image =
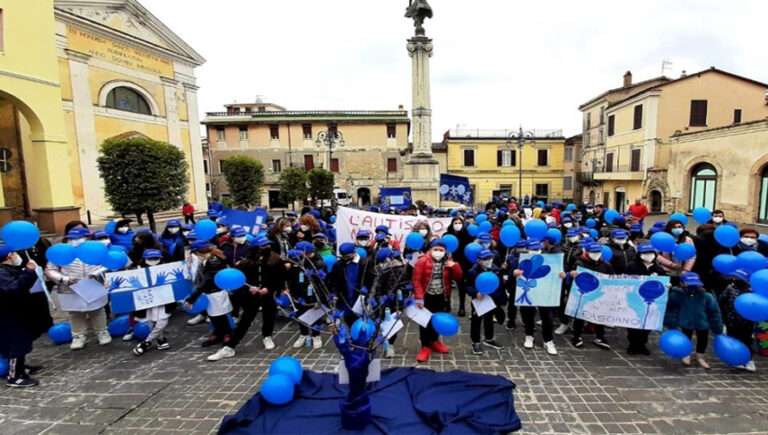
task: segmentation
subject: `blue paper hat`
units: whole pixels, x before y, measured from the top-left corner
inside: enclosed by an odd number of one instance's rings
[[[315,238],[319,238],[327,240],[327,236],[323,233],[317,233],[312,237]]]
[[[230,233],[233,237],[239,237],[246,236],[247,234],[245,230],[241,227],[236,227],[232,229]]]
[[[346,255],[354,253],[356,250],[356,246],[351,243],[348,242],[341,244],[339,248],[339,251],[341,255]]]
[[[572,237],[579,236],[580,234],[580,232],[575,228],[571,228],[566,231],[566,236],[568,237]]]
[[[203,250],[208,248],[212,246],[208,241],[202,240],[195,240],[195,241],[191,243],[190,248],[192,252]]]
[[[480,259],[484,259],[494,257],[494,253],[490,250],[488,249],[484,249],[480,251],[477,258]]]
[[[530,250],[539,250],[543,249],[543,246],[540,241],[536,240],[529,240],[527,244],[527,249]]]
[[[482,233],[478,236],[478,240],[482,243],[489,243],[493,241],[492,237],[490,234],[486,233]]]
[[[431,245],[430,243],[430,248],[437,247],[441,247],[445,249],[446,247],[446,243],[439,239],[432,241]]]
[[[182,226],[182,230],[185,231],[191,231],[195,229],[195,226],[191,224],[185,224]]]
[[[700,279],[699,275],[693,272],[689,272],[681,275],[681,280],[684,284],[689,286],[693,285],[697,285],[699,286],[703,285],[702,281]]]
[[[252,245],[256,247],[261,247],[267,245],[271,243],[269,239],[265,237],[260,237],[255,240],[254,241]]]
[[[616,229],[611,232],[611,236],[614,238],[627,238],[628,236],[626,231],[621,229]]]
[[[148,249],[143,252],[142,257],[146,259],[153,259],[162,258],[162,253],[160,250],[154,249]]]
[[[371,236],[370,232],[366,230],[361,230],[357,232],[356,238],[370,238]]]
[[[219,226],[224,226],[228,228],[232,226],[231,225],[227,220],[223,218],[220,218],[216,220],[216,225]]]
[[[638,246],[637,251],[639,253],[655,253],[655,249],[653,247],[650,243],[643,243]]]
[[[4,244],[0,244],[0,261],[5,261],[10,253],[14,251],[11,246]]]
[[[181,225],[181,224],[180,220],[176,219],[172,219],[168,221],[166,225],[168,227],[180,227]]]
[[[312,244],[310,242],[304,241],[300,241],[302,242],[297,243],[294,248],[308,254],[314,252],[314,248]]]
[[[586,247],[586,250],[589,252],[602,252],[602,245],[593,242]]]
[[[96,239],[102,239],[111,237],[106,233],[107,232],[102,231],[97,231],[93,233],[93,238]]]

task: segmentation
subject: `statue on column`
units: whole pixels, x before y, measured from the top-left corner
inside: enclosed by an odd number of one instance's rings
[[[415,33],[418,36],[425,36],[425,30],[423,27],[424,18],[433,18],[433,13],[432,9],[426,0],[409,0],[409,5],[406,10],[405,17],[414,19]]]

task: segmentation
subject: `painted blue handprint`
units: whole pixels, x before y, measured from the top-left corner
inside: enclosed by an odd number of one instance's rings
[[[522,290],[522,294],[515,302],[519,304],[532,305],[532,302],[528,296],[528,292],[535,288],[537,284],[537,279],[544,277],[550,273],[551,269],[550,265],[543,265],[544,261],[543,257],[540,255],[535,255],[529,259],[523,260],[518,267],[523,271],[523,275],[517,279],[517,284]]]
[[[161,285],[165,284],[166,281],[169,274],[168,272],[161,272],[156,274],[156,277],[154,285],[158,286]]]
[[[144,287],[139,277],[135,276],[133,276],[128,278],[129,287],[132,288],[139,289],[143,287]]]
[[[179,268],[172,271],[174,277],[176,281],[181,281],[186,279],[183,269]]]
[[[125,280],[123,277],[113,277],[111,280],[110,284],[109,291],[115,290],[121,287]]]

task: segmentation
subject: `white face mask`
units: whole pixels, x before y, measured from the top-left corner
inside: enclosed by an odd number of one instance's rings
[[[645,254],[641,254],[641,258],[644,262],[648,263],[652,263],[655,259],[656,255],[652,253],[647,253]]]
[[[717,216],[715,217],[712,218],[712,219],[714,223],[723,223],[721,222],[725,219],[723,217]]]
[[[619,245],[623,245],[627,243],[627,239],[623,239],[624,238],[620,239],[614,239],[614,242]]]
[[[154,266],[159,264],[161,260],[159,259],[146,259],[145,261],[148,266]]]
[[[577,243],[579,241],[580,237],[578,236],[571,236],[573,237],[568,237],[568,241],[571,243]]]
[[[591,260],[596,261],[600,260],[600,259],[602,255],[601,253],[594,252],[596,253],[589,253],[588,255]]]
[[[110,239],[98,239],[97,241],[105,245],[105,246],[109,246],[111,243]]]
[[[443,259],[445,255],[445,251],[432,251],[432,256],[434,260],[439,261]]]
[[[81,239],[73,239],[69,241],[69,244],[74,247],[78,247],[80,245],[85,242],[85,239],[79,238]]]
[[[177,234],[179,232],[179,228],[177,227],[169,227],[168,229],[169,233],[173,234]]]
[[[481,243],[481,245],[485,248],[489,248],[491,244],[492,243],[488,242],[486,243]]]
[[[426,237],[428,233],[428,230],[424,229],[421,229],[417,231],[422,237]]]
[[[487,269],[488,269],[492,268],[493,264],[493,259],[489,259],[481,262],[482,266]]]
[[[357,242],[358,246],[364,247],[368,247],[370,244],[370,240],[366,239],[358,239]]]
[[[528,252],[528,253],[533,255],[540,254],[541,254],[541,250],[531,250],[529,251]]]
[[[684,230],[681,228],[673,228],[672,230],[671,228],[671,233],[676,236],[678,236],[682,234]]]
[[[216,234],[218,234],[218,235],[226,233],[229,230],[225,227],[217,227]]]
[[[305,225],[301,225],[301,227],[300,225],[301,231],[305,232],[309,230],[310,229],[309,226]]]
[[[117,232],[121,233],[122,234],[126,234],[129,230],[129,228],[127,227],[119,227],[121,228],[117,228]]]
[[[192,231],[182,231],[182,235],[185,237],[189,236],[187,235]]]
[[[570,222],[567,222],[563,223],[563,225],[565,228],[572,228],[573,224]]]
[[[463,225],[459,223],[453,225],[453,229],[456,231],[460,231],[463,227]]]
[[[292,232],[292,228],[289,226],[287,226],[283,228],[283,233],[288,234],[290,234]]]
[[[16,254],[15,254],[12,262],[13,266],[21,266],[22,262],[22,259],[20,255]]]
[[[235,237],[234,239],[235,243],[239,244],[243,244],[246,242],[247,238],[246,236],[241,236],[239,237]]]
[[[753,246],[757,244],[757,240],[752,238],[747,237],[743,237],[741,238],[740,239],[741,243],[747,246]]]

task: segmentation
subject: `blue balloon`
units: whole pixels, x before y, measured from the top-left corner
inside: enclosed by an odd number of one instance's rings
[[[590,236],[594,239],[597,239],[599,235],[598,231],[595,229],[590,229],[589,232]]]
[[[423,247],[425,242],[424,237],[420,234],[416,232],[411,232],[406,238],[406,246],[413,250],[419,250]]]
[[[470,235],[474,237],[474,236],[478,236],[477,235],[480,231],[478,226],[474,224],[471,224],[467,226],[467,230]]]
[[[768,244],[768,236],[764,234],[760,234],[758,238],[758,240],[763,242],[767,244]]]
[[[457,249],[459,245],[459,241],[454,235],[448,234],[444,234],[441,239],[446,245],[446,250],[449,254],[453,252]]]
[[[562,240],[562,232],[557,229],[553,228],[548,230],[547,234],[548,235],[544,238],[549,241],[551,244],[556,245],[560,244]]]
[[[72,338],[72,334],[71,327],[69,323],[59,323],[50,327],[48,331],[48,335],[55,345],[71,342]]]
[[[143,342],[148,337],[151,332],[151,329],[148,323],[144,322],[139,322],[134,325],[133,332],[133,337]]]
[[[574,281],[576,285],[579,292],[583,295],[591,292],[597,289],[600,285],[599,280],[594,274],[583,272],[577,275]]]
[[[332,215],[329,219],[330,223],[332,223],[332,224],[336,222],[336,215]]]
[[[674,258],[681,261],[686,261],[692,258],[696,255],[696,250],[694,245],[686,243],[680,243],[675,247],[674,252]]]
[[[679,330],[669,330],[660,335],[659,345],[663,352],[675,359],[681,359],[690,355],[693,351],[693,345],[689,338]]]
[[[515,225],[514,221],[508,219],[503,222],[502,227],[513,226]]]
[[[50,247],[46,250],[46,259],[53,264],[57,266],[65,266],[70,264],[76,259],[76,252],[74,247],[65,243],[57,244]]]
[[[130,326],[129,315],[121,315],[112,320],[108,325],[108,331],[110,335],[114,337],[123,336],[129,330]]]
[[[702,225],[707,223],[711,218],[712,214],[710,210],[704,207],[698,207],[693,210],[692,215],[695,221]]]
[[[657,298],[661,296],[666,292],[666,288],[663,283],[653,280],[649,280],[642,283],[637,291],[644,300],[646,304],[650,304],[654,302]]]
[[[355,321],[352,326],[350,330],[350,335],[353,339],[367,342],[372,337],[375,332],[375,324],[371,319],[365,320],[361,318]]]
[[[730,274],[738,268],[738,260],[735,256],[728,254],[720,254],[715,256],[712,262],[714,269],[722,274],[726,275]]]
[[[221,289],[229,291],[238,289],[245,286],[246,278],[242,271],[234,268],[226,268],[228,269],[223,269],[216,273],[214,279],[214,283]]]
[[[748,348],[740,341],[734,338],[719,333],[715,338],[714,343],[715,354],[725,363],[732,366],[740,366],[746,364],[752,357]]]
[[[572,211],[577,208],[577,205],[572,203],[566,206],[566,211]]]
[[[204,240],[206,241],[212,239],[216,234],[217,227],[215,222],[214,222],[209,219],[205,219],[197,222],[195,226],[195,232],[199,240]]]
[[[333,265],[337,262],[337,257],[331,254],[328,254],[323,256],[323,261],[325,265],[328,272],[332,270]]]
[[[731,226],[723,225],[715,229],[714,236],[717,242],[721,245],[729,248],[735,246],[739,241],[740,237],[738,229]]]
[[[766,263],[766,259],[763,255],[756,251],[744,251],[737,256],[737,260],[738,268],[743,269],[750,273],[752,273],[762,269],[765,269],[768,264]]]
[[[480,273],[475,280],[475,287],[478,292],[486,295],[490,294],[494,292],[498,289],[500,282],[498,275],[489,271]]]
[[[511,224],[502,228],[499,235],[501,241],[506,247],[511,248],[515,246],[520,239],[521,235],[520,231],[515,224]],[[504,221],[507,222],[513,222],[511,221]]]
[[[303,369],[299,360],[291,356],[281,356],[270,364],[268,375],[270,376],[281,374],[287,376],[294,384],[298,384],[300,382],[303,375]]]
[[[367,258],[368,255],[366,250],[365,249],[361,247],[357,247],[356,250],[356,251],[361,259],[363,259]]]
[[[613,252],[611,248],[605,245],[602,245],[602,257],[603,261],[608,262],[613,258]]]
[[[535,219],[527,222],[524,226],[525,233],[528,238],[532,239],[543,240],[546,235],[548,228],[545,222],[539,219]]]
[[[594,228],[595,227],[597,222],[594,219],[590,218],[586,220],[586,226],[590,228]]]
[[[747,319],[756,322],[760,322],[768,320],[768,297],[755,293],[750,292],[742,294],[735,299],[734,303],[734,307],[738,314]]]
[[[765,270],[760,270],[754,273],[750,276],[750,286],[753,290],[755,292],[764,296],[768,296],[768,269],[763,269]]]
[[[652,246],[657,250],[662,252],[669,253],[674,252],[676,245],[676,241],[674,237],[670,234],[665,232],[658,232],[650,237],[650,241]]]
[[[125,252],[119,251],[108,251],[102,263],[102,265],[111,271],[117,271],[125,267],[129,263],[129,258]]]
[[[484,247],[478,243],[474,242],[467,245],[464,250],[465,256],[471,263],[475,263],[480,252]]]
[[[12,221],[3,226],[0,231],[0,235],[4,243],[12,247],[15,251],[28,249],[34,246],[38,241],[40,237],[40,230],[33,224],[26,221]]]
[[[486,233],[490,232],[492,228],[492,224],[488,221],[487,220],[479,224],[479,230],[482,234],[482,232],[486,232]]]
[[[615,218],[619,217],[621,215],[615,210],[610,209],[612,210],[607,210],[604,214],[604,219],[607,224],[611,224],[613,223]]]
[[[487,215],[485,214],[478,214],[475,218],[476,225],[477,224],[479,224],[483,222],[487,221]]]
[[[261,396],[268,402],[274,405],[283,405],[289,403],[293,399],[294,391],[294,386],[291,380],[286,375],[276,374],[267,378],[262,385],[260,391]]]
[[[452,314],[442,312],[444,313],[435,313],[431,318],[431,323],[435,331],[440,335],[447,337],[457,334],[459,330],[459,322]]]
[[[683,225],[684,227],[688,225],[688,220],[687,216],[683,213],[679,212],[677,212],[670,215],[669,220],[676,220],[680,221]]]
[[[198,314],[207,309],[209,303],[208,298],[206,294],[202,294],[194,303],[191,309],[183,308],[186,313],[193,314]]]
[[[76,247],[76,256],[84,263],[91,265],[101,265],[108,253],[108,247],[101,243],[96,241],[87,241]]]
[[[5,376],[7,376],[9,372],[9,362],[6,358],[0,357],[0,377]]]

